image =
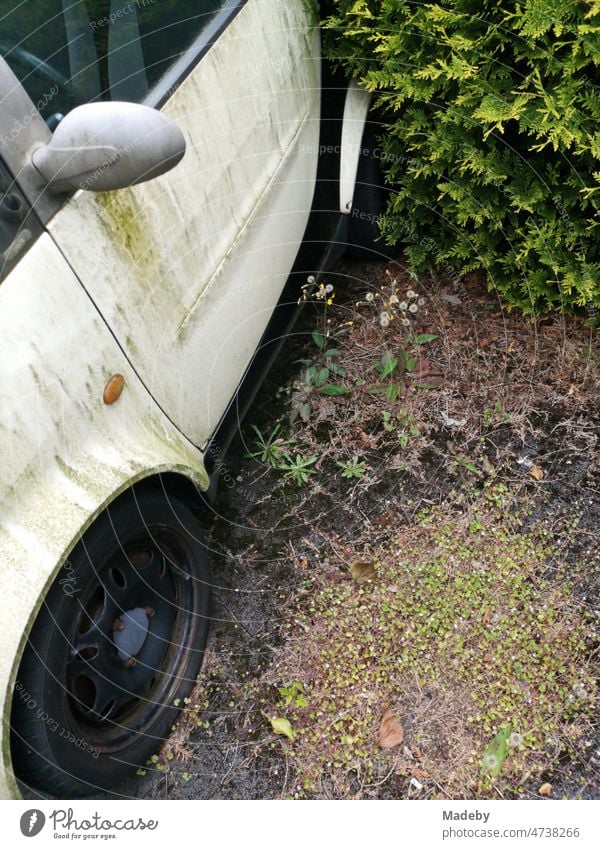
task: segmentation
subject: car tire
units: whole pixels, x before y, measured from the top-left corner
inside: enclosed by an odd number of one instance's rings
[[[398,247],[389,245],[383,240],[378,222],[382,215],[385,214],[390,193],[386,186],[381,166],[381,157],[375,154],[379,147],[377,137],[380,127],[372,122],[367,122],[362,141],[348,235],[348,254],[353,258],[374,261],[386,262],[398,256]]]
[[[153,491],[132,489],[114,502],[86,532],[51,587],[34,624],[16,679],[11,718],[13,767],[21,782],[36,792],[61,798],[89,797],[114,788],[158,749],[176,718],[179,704],[192,690],[200,668],[209,628],[211,574],[200,523],[181,501]]]

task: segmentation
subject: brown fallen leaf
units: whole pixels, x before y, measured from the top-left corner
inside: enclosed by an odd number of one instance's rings
[[[407,376],[413,382],[415,386],[423,388],[436,388],[442,385],[445,381],[445,377],[442,368],[428,359],[419,357],[413,369]]]
[[[404,732],[403,727],[399,720],[392,714],[388,707],[383,715],[379,731],[379,744],[380,748],[392,748],[402,743],[404,736]]]
[[[490,608],[486,607],[483,612],[482,621],[483,628],[488,626],[490,622],[491,616]]]
[[[419,358],[411,372],[411,376],[415,379],[422,379],[427,377],[432,374],[440,374],[440,369],[432,364],[430,360],[423,358]]]
[[[543,480],[544,475],[544,471],[535,464],[531,466],[529,474],[533,478],[537,481]]]
[[[461,298],[454,294],[441,293],[441,299],[451,305],[458,305],[462,304]]]
[[[411,771],[412,776],[418,780],[423,781],[428,779],[428,773],[421,769],[413,768]]]
[[[354,560],[350,566],[350,571],[353,579],[357,584],[362,584],[376,576],[376,569],[373,563],[369,561]]]
[[[552,792],[552,785],[549,783],[545,783],[539,788],[538,792],[540,796],[547,797],[551,796]]]
[[[428,389],[434,389],[441,388],[445,383],[445,378],[441,375],[432,375],[425,381],[420,381],[414,383],[415,388]]]

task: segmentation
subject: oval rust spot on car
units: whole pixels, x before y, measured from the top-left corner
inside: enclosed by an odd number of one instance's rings
[[[124,376],[120,374],[117,374],[112,376],[105,386],[103,397],[104,404],[111,405],[113,404],[118,400],[122,393],[125,384],[125,380]]]

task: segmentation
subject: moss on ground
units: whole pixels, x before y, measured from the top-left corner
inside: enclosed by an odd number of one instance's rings
[[[467,504],[435,507],[420,514],[412,526],[400,528],[386,548],[373,553],[374,576],[358,584],[343,559],[326,579],[316,575],[297,605],[285,648],[269,677],[280,684],[280,700],[271,706],[272,714],[290,721],[295,739],[282,742],[295,766],[300,795],[347,797],[393,773],[399,777],[407,795],[426,787],[430,796],[460,797],[521,794],[548,775],[557,759],[569,755],[585,732],[595,701],[594,677],[589,658],[589,642],[595,636],[584,607],[573,591],[573,573],[555,560],[553,547],[544,533],[525,529],[505,485],[491,485]],[[510,728],[508,755],[497,777],[485,771],[484,754],[498,730]],[[378,744],[379,724],[387,707],[401,723],[405,740],[391,749],[381,749]]]

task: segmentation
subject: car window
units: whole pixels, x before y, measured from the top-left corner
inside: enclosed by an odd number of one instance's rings
[[[0,0],[0,53],[23,85],[45,119],[50,125],[76,105],[96,100],[124,100],[140,102],[228,0]]]
[[[4,165],[0,161],[0,281],[8,274],[18,260],[40,232],[40,226],[31,209],[17,188],[12,177]]]

